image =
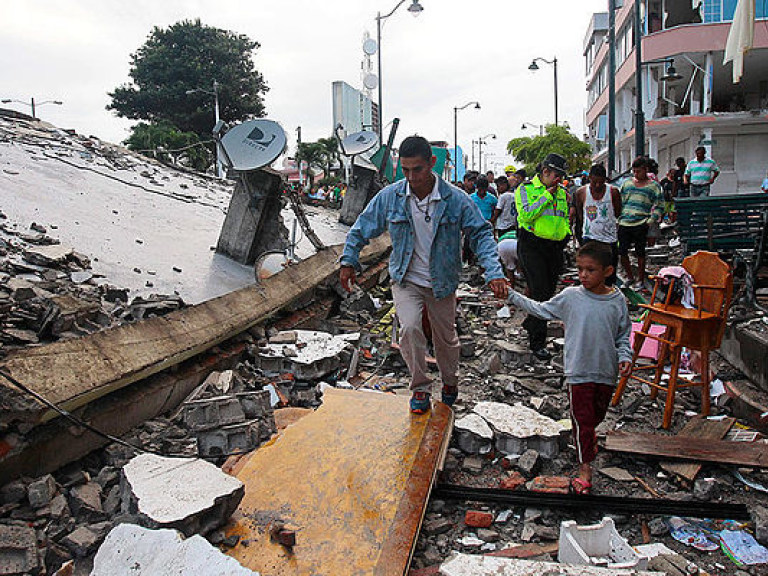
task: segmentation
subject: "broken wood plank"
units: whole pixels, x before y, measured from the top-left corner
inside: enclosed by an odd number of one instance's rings
[[[759,443],[732,442],[721,440],[707,440],[703,442],[696,442],[687,437],[669,436],[654,434],[610,432],[606,435],[605,450],[643,455],[667,459],[728,464],[745,467],[768,467],[768,444]]]
[[[697,416],[688,421],[676,436],[681,437],[691,437],[706,440],[722,440],[735,422],[735,418],[727,418],[720,420],[709,420],[701,416]],[[689,482],[693,482],[703,466],[697,463],[660,462],[660,467],[667,472],[678,476]]]
[[[226,532],[227,536],[238,535],[248,546],[240,544],[226,553],[249,569],[273,576],[303,575],[310,574],[401,576],[406,572],[421,524],[441,452],[450,440],[453,415],[448,407],[438,402],[427,415],[417,416],[410,414],[407,396],[370,392],[330,389],[325,392],[322,406],[287,428],[273,441],[234,463],[230,470],[246,485],[246,495]],[[277,522],[296,526],[296,544],[290,552],[269,538],[270,526]]]
[[[198,305],[131,324],[126,324],[83,337],[10,353],[0,366],[14,377],[50,401],[70,411],[85,405],[91,401],[184,361],[232,337],[265,320],[289,303],[333,276],[337,272],[343,247],[339,245],[327,248],[263,281]],[[0,384],[0,395],[5,402],[0,420],[7,421],[17,420],[34,424],[54,418],[57,414],[2,380]],[[389,237],[384,235],[371,242],[362,253],[363,261],[370,261],[384,256],[389,246]]]

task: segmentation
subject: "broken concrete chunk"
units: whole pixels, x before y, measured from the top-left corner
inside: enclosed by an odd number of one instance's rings
[[[658,576],[660,573],[628,569],[609,569],[597,567],[568,565],[551,562],[534,561],[496,557],[473,554],[473,555],[457,553],[450,557],[440,567],[440,576],[548,576],[552,575],[565,576]]]
[[[474,412],[484,418],[496,433],[496,440],[495,444],[498,451],[504,454],[521,454],[528,449],[537,450],[542,457],[551,458],[559,453],[560,435],[565,430],[561,424],[531,409],[518,404],[512,406],[496,402],[479,402],[474,408]]]
[[[471,413],[466,416],[456,421],[454,426],[458,445],[464,452],[471,454],[486,453],[490,450],[493,439],[493,432],[486,421],[476,413]]]
[[[269,343],[277,345],[280,344],[296,344],[298,336],[296,331],[283,331],[285,332],[280,332],[269,339]]]
[[[193,430],[205,430],[243,421],[246,417],[238,399],[230,396],[218,396],[213,398],[195,400],[185,403],[182,408],[183,421],[186,426]]]
[[[35,246],[23,251],[23,257],[26,261],[36,265],[45,266],[51,266],[65,262],[68,257],[73,253],[73,248],[59,244],[42,246]]]
[[[261,440],[269,438],[272,424],[265,421],[253,420],[205,430],[197,432],[198,454],[205,457],[216,456],[250,451],[257,447]]]
[[[37,540],[35,530],[27,525],[10,525],[0,524],[0,574],[10,576],[32,574],[38,574],[40,569],[40,560],[37,550]]]
[[[106,533],[110,526],[109,522],[100,522],[102,523],[86,526],[81,526],[65,537],[61,542],[75,557],[82,558],[87,556],[95,551],[104,538]]]
[[[101,501],[101,486],[95,482],[90,482],[72,487],[69,494],[69,504],[73,514],[77,516],[86,514],[92,516],[103,512]]]
[[[56,483],[52,475],[49,474],[29,484],[27,495],[31,508],[37,509],[48,505],[56,494]]]
[[[244,568],[234,559],[227,556],[198,535],[185,539],[175,530],[152,530],[129,524],[120,524],[110,532],[95,556],[91,576],[154,576],[160,574],[172,574],[182,576],[259,576],[259,574]]]
[[[196,533],[205,534],[223,525],[238,506],[244,495],[244,486],[241,481],[224,473],[211,463],[191,458],[169,458],[148,454],[142,454],[132,459],[123,469],[123,512],[139,513],[141,524],[154,528],[165,527],[178,529],[187,536]]]
[[[269,343],[266,347],[260,348],[258,360],[263,370],[275,372],[289,372],[294,374],[296,380],[311,381],[322,378],[336,369],[340,366],[339,354],[353,342],[359,340],[359,333],[348,334],[335,336],[324,332],[301,330],[296,330],[296,340],[295,347],[298,353],[294,356],[286,357],[284,344]]]

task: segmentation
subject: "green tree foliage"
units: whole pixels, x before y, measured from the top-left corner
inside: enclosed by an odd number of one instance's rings
[[[589,168],[591,159],[591,149],[589,145],[570,132],[567,127],[551,124],[546,126],[544,136],[522,137],[511,139],[507,145],[507,151],[520,161],[525,163],[524,167],[529,174],[534,173],[536,167],[549,153],[558,153],[567,160],[570,173]]]
[[[338,140],[333,136],[326,138],[321,138],[316,142],[321,148],[323,153],[325,166],[323,168],[327,176],[330,176],[333,163],[339,159],[339,153]]]
[[[214,124],[213,82],[217,80],[221,119],[228,122],[240,121],[264,115],[263,95],[268,89],[264,79],[254,66],[251,55],[260,45],[244,35],[204,25],[199,20],[178,22],[165,29],[155,27],[144,44],[131,56],[130,83],[122,85],[109,94],[113,101],[106,107],[122,117],[159,123],[165,121],[185,132],[193,132],[208,141]],[[187,95],[186,90],[204,89],[212,93],[197,92]]]
[[[212,155],[194,132],[182,132],[168,122],[152,123],[139,122],[133,129],[131,136],[125,141],[128,148],[164,162],[185,166],[200,171],[206,170],[212,164]]]
[[[309,166],[308,175],[311,188],[314,184],[314,177],[312,173],[312,168],[324,170],[326,166],[326,151],[322,144],[318,142],[303,142],[298,146],[297,161],[304,162]]]

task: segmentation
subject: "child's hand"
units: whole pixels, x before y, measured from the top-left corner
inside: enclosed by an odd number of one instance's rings
[[[619,363],[619,372],[622,377],[626,377],[630,375],[631,373],[632,363],[628,361],[624,361]]]

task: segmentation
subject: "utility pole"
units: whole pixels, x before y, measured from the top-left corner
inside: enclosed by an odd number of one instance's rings
[[[608,0],[609,18],[609,41],[608,98],[608,121],[607,132],[608,143],[607,172],[610,179],[616,170],[615,151],[616,110],[615,91],[615,73],[616,63],[615,40],[615,22],[616,0]]]
[[[301,190],[303,190],[303,183],[301,161],[300,155],[301,135],[301,126],[296,128],[297,134],[297,145],[296,160],[298,167],[299,185]]]

